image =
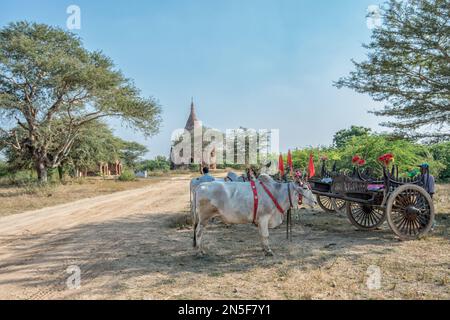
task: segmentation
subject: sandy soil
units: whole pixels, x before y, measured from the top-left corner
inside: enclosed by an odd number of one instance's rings
[[[188,223],[188,176],[180,176],[161,181],[140,189],[121,192],[39,210],[0,218],[0,299],[233,299],[384,299],[388,298],[421,299],[450,299],[450,221],[448,187],[440,190],[442,194],[437,200],[439,211],[438,226],[433,234],[420,241],[399,242],[385,226],[374,232],[357,232],[343,215],[324,213],[318,210],[300,210],[296,218],[292,243],[286,240],[284,227],[271,232],[272,248],[276,255],[272,258],[265,258],[261,251],[256,228],[251,225],[226,227],[220,224],[212,224],[204,236],[210,254],[204,258],[195,257],[192,247],[192,231]],[[66,282],[70,275],[66,269],[73,265],[79,266],[81,273],[81,286],[76,289],[67,287]],[[379,286],[367,286],[367,281],[373,279],[374,272],[380,274]]]

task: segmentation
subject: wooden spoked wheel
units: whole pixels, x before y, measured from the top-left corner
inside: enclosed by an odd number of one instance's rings
[[[435,217],[435,212],[433,202],[429,194],[420,186],[408,184],[401,186],[394,191],[390,196],[387,203],[387,217],[388,223],[393,232],[402,240],[412,240],[417,239],[427,234],[430,230],[433,224]]]
[[[325,196],[317,195],[317,200],[320,207],[326,212],[336,212],[335,208],[339,209],[337,210],[342,210],[345,206],[345,201],[343,200],[335,199]]]
[[[342,213],[346,207],[346,201],[340,199],[336,199],[335,198],[331,199],[331,200],[335,210],[335,212]]]
[[[373,230],[383,224],[386,219],[386,210],[369,205],[350,202],[347,202],[347,215],[351,223],[359,229],[362,230]]]

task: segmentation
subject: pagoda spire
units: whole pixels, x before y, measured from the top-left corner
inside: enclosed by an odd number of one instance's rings
[[[196,127],[200,125],[200,121],[198,119],[196,115],[194,101],[192,96],[191,103],[191,108],[189,117],[186,123],[185,129],[189,131],[193,130]]]

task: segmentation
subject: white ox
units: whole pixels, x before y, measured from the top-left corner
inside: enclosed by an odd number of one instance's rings
[[[200,176],[202,177],[193,178],[190,182],[190,204],[192,217],[194,215],[193,208],[194,208],[193,201],[195,192],[199,185],[206,183],[212,182],[213,181],[224,182],[224,179],[217,179],[210,176],[207,177],[205,182],[205,176]]]
[[[254,208],[254,195],[249,183],[235,183],[211,182],[202,184],[197,188],[194,194],[194,247],[198,250],[200,255],[205,253],[203,246],[202,240],[204,229],[212,218],[216,217],[226,224],[248,224],[253,222]],[[259,231],[262,247],[266,255],[270,256],[274,255],[269,246],[269,228],[275,228],[281,225],[283,221],[283,215],[278,210],[272,200],[259,182],[262,181],[272,194],[285,214],[291,206],[291,202],[295,206],[298,202],[297,200],[300,194],[303,199],[303,203],[312,207],[316,204],[316,200],[308,184],[292,182],[288,183],[278,183],[269,176],[264,174],[258,178],[255,184],[257,189],[258,199],[258,207],[256,221]]]
[[[193,215],[193,203],[194,193],[197,187],[201,184],[208,182],[216,181],[219,182],[245,182],[246,180],[244,176],[243,175],[239,176],[236,173],[232,172],[228,172],[226,177],[224,179],[208,177],[214,179],[211,181],[205,181],[202,175],[202,177],[193,178],[190,182],[190,198],[191,212]]]
[[[224,180],[227,182],[244,182],[249,181],[244,177],[246,176],[242,175],[240,176],[233,172],[228,172],[227,175]]]

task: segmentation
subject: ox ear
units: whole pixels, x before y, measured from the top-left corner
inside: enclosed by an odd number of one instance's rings
[[[262,174],[257,178],[264,183],[269,183],[274,181],[269,175],[265,174]]]

